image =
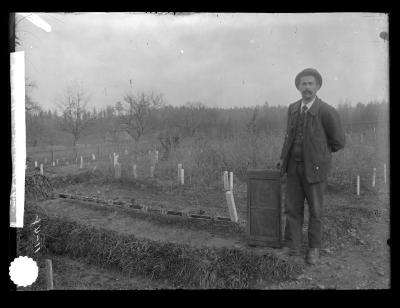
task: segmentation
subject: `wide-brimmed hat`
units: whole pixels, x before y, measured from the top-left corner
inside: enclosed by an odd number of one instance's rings
[[[307,68],[305,69],[299,73],[297,75],[295,79],[295,84],[297,89],[300,82],[300,78],[304,76],[310,76],[310,75],[315,77],[320,86],[322,86],[322,77],[319,72],[315,69],[311,68]]]

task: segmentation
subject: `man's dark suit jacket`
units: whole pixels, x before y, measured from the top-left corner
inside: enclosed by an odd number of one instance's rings
[[[306,113],[303,144],[304,150],[304,161],[306,178],[309,183],[316,183],[326,180],[331,168],[332,153],[344,148],[345,144],[345,134],[340,119],[339,115],[336,109],[316,97],[314,103]],[[285,139],[281,154],[282,163],[281,170],[282,175],[287,172],[287,168],[290,151],[292,145],[295,137],[296,124],[300,113],[302,99],[291,104],[288,109],[288,118]]]

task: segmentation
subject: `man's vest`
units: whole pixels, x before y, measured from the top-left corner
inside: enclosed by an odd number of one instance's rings
[[[303,144],[304,131],[305,117],[306,112],[301,112],[300,110],[300,115],[298,116],[295,131],[295,137],[292,146],[290,154],[296,161],[304,161]]]

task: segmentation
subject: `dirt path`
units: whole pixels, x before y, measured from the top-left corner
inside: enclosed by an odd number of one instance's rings
[[[62,199],[55,199],[37,203],[48,215],[62,217],[75,221],[82,224],[110,230],[129,235],[133,235],[138,238],[143,238],[155,241],[169,242],[190,245],[200,247],[204,246],[217,248],[226,247],[246,247],[245,235],[237,233],[224,234],[211,232],[204,230],[199,230],[176,226],[156,223],[150,220],[140,218],[133,215],[127,215],[124,211],[117,209],[112,209],[93,203],[74,200]]]

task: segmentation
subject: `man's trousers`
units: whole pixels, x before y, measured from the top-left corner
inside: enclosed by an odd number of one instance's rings
[[[300,251],[302,242],[302,234],[304,218],[304,202],[306,199],[309,206],[308,239],[308,246],[311,248],[321,248],[322,236],[322,224],[323,195],[326,185],[326,181],[311,184],[307,182],[305,174],[304,162],[295,161],[293,158],[289,158],[287,171],[286,194],[285,211],[286,217],[285,238],[286,246]]]

